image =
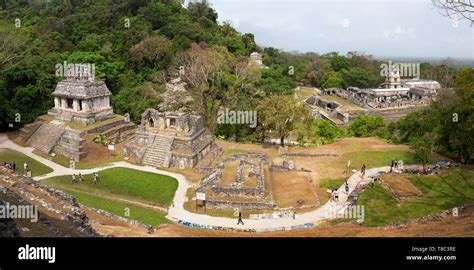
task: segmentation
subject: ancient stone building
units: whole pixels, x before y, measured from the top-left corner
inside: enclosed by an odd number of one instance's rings
[[[323,118],[341,126],[345,125],[354,119],[360,114],[381,115],[385,120],[390,121],[398,119],[404,116],[408,113],[418,110],[430,104],[437,94],[441,87],[439,83],[435,81],[414,79],[400,79],[399,73],[392,73],[379,88],[364,89],[360,89],[356,87],[348,87],[347,89],[335,88],[323,89],[319,94],[307,99],[306,103],[318,113],[312,113],[318,117]],[[324,97],[335,96],[346,100],[356,104],[360,108],[350,108],[338,102]]]
[[[103,81],[94,80],[82,77],[78,79],[73,77],[70,77],[65,80],[59,82],[53,94],[55,107],[49,111],[49,114],[55,115],[56,119],[62,121],[79,122],[87,125],[110,118],[114,117],[113,109],[110,105],[110,99],[111,93]]]
[[[252,64],[253,63],[259,67],[261,68],[264,67],[263,62],[262,56],[258,52],[254,52],[250,54],[250,59]]]
[[[130,143],[124,146],[124,156],[130,160],[137,163],[142,163],[162,167],[176,167],[183,168],[196,166],[203,158],[205,155],[215,147],[214,137],[205,127],[201,116],[196,115],[189,113],[185,104],[189,104],[189,97],[185,97],[183,90],[185,85],[180,79],[176,79],[167,85],[167,91],[162,95],[164,101],[155,109],[151,108],[145,111],[142,115],[142,119],[134,140]],[[180,104],[175,103],[178,100],[182,100]],[[179,94],[179,98],[172,98]],[[174,111],[168,111],[173,107]]]
[[[41,116],[32,123],[24,126],[20,131],[20,135],[24,142],[43,152],[48,154],[53,153],[62,155],[77,161],[79,161],[87,155],[84,144],[86,134],[101,134],[105,136],[109,142],[121,142],[133,136],[136,125],[125,120],[124,117],[114,114],[110,102],[111,93],[103,81],[99,81],[82,75],[80,76],[70,76],[65,80],[59,82],[53,94],[54,98],[55,107],[48,111],[49,116]],[[85,126],[77,128],[70,122],[76,122]]]

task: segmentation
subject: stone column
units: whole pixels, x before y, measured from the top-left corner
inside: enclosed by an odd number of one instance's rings
[[[83,111],[88,112],[91,110],[90,105],[90,101],[89,99],[87,100],[83,100],[82,104],[83,108]]]
[[[54,97],[54,100],[55,108],[59,108],[57,109],[61,108],[61,103],[59,98],[58,97]]]
[[[78,110],[79,112],[79,104],[77,99],[74,99],[73,102],[73,110],[77,112]]]
[[[61,98],[61,105],[62,109],[67,109],[67,99],[65,98]]]

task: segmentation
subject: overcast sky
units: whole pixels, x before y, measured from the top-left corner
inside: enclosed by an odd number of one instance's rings
[[[431,5],[431,0],[277,0],[209,0],[219,15],[219,21],[230,21],[239,32],[245,33],[250,32],[254,34],[259,45],[276,47],[288,51],[298,51],[302,52],[311,51],[322,53],[337,51],[344,54],[350,51],[357,51],[381,57],[438,57],[469,58],[474,59],[474,26],[470,28],[467,22],[461,21],[457,23],[442,16],[439,11]]]

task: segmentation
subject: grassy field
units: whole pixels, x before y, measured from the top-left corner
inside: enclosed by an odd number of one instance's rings
[[[344,183],[344,179],[340,178],[341,179],[324,179],[320,180],[319,185],[321,188],[328,189],[337,189]]]
[[[124,217],[129,219],[136,220],[149,225],[153,226],[157,226],[161,224],[168,224],[173,223],[165,218],[165,213],[153,209],[140,206],[133,204],[110,199],[107,199],[97,196],[75,191],[65,191],[69,194],[75,197],[79,203],[91,207],[104,210],[113,214]]]
[[[474,201],[474,166],[459,168],[446,171],[439,175],[421,176],[409,176],[407,179],[423,192],[423,196],[415,198],[399,203],[379,184],[370,187],[361,194],[356,204],[365,206],[365,219],[364,223],[369,226],[380,226],[395,222],[426,216],[444,210],[461,205],[468,202]]]
[[[44,183],[58,189],[71,192],[79,192],[99,196],[103,195],[111,197],[119,197],[125,199],[132,200],[144,203],[166,207],[170,205],[173,199],[176,190],[178,186],[177,180],[168,176],[147,172],[143,172],[126,168],[113,168],[99,172],[99,184],[95,185],[92,182],[92,175],[84,175],[84,183],[71,184],[72,179],[70,175],[53,177],[43,180]]]
[[[47,174],[52,172],[53,170],[49,167],[27,156],[22,153],[12,150],[8,149],[0,149],[0,163],[3,167],[3,163],[6,162],[16,163],[16,171],[23,174],[23,165],[26,161],[28,165],[32,172],[32,176],[37,176]]]

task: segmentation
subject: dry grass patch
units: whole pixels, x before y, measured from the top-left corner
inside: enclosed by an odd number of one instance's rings
[[[386,184],[390,186],[390,187],[398,198],[402,199],[406,199],[411,197],[422,196],[422,194],[420,190],[409,181],[406,175],[402,174],[391,173],[389,174],[384,174],[382,179]]]
[[[304,205],[313,205],[317,203],[317,200],[312,190],[311,185],[307,177],[304,173],[284,172],[272,172],[271,175],[273,190],[273,197],[278,207],[282,208],[293,207],[298,207]],[[299,203],[300,200],[303,203]]]

